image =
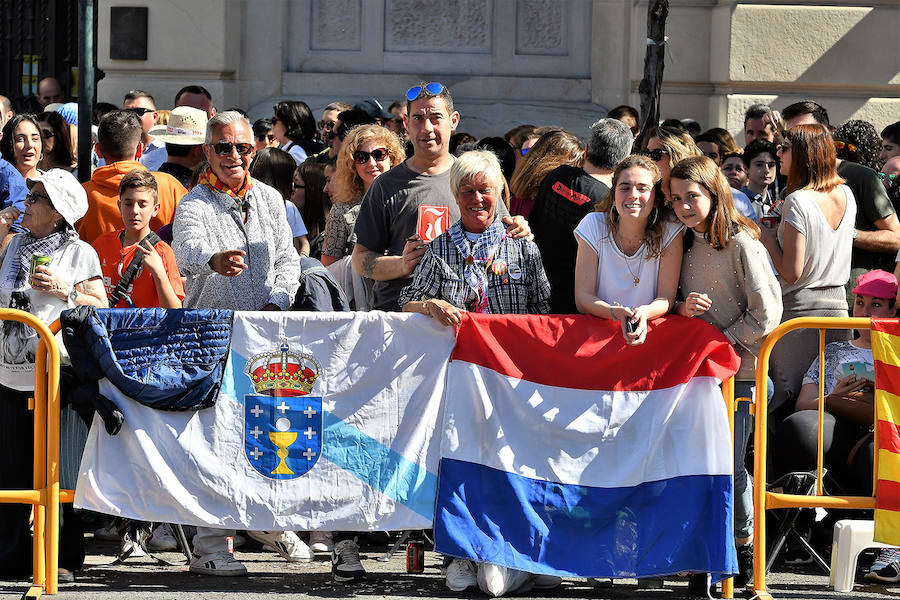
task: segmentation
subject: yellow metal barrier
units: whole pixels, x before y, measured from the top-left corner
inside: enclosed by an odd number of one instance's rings
[[[35,387],[32,407],[34,411],[34,453],[33,490],[0,490],[0,503],[23,503],[33,505],[33,582],[25,597],[38,598],[45,588],[48,594],[57,593],[58,528],[59,518],[59,484],[58,473],[59,451],[59,350],[53,331],[41,321],[29,313],[13,309],[0,309],[0,319],[20,322],[34,329],[40,338],[35,359]]]
[[[824,364],[825,329],[870,329],[870,320],[866,318],[816,318],[808,317],[789,320],[772,331],[764,342],[758,357],[756,386],[758,403],[756,409],[754,440],[754,520],[756,531],[754,538],[754,593],[761,599],[772,598],[766,589],[765,574],[766,551],[765,544],[765,510],[779,508],[810,508],[875,509],[874,488],[872,496],[823,496],[823,461],[824,378],[821,374]],[[768,492],[766,488],[767,420],[767,394],[769,359],[773,347],[783,336],[792,331],[811,328],[819,329],[819,361],[820,369],[819,386],[816,495],[810,496]],[[875,474],[878,467],[878,452],[875,456]],[[877,427],[875,443],[877,448]],[[878,417],[876,404],[876,423]]]

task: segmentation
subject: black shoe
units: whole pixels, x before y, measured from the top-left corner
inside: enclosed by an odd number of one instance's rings
[[[868,572],[863,578],[867,581],[873,581],[889,583],[893,583],[900,582],[900,562],[895,561],[875,571]]]
[[[59,584],[65,584],[74,583],[75,579],[74,573],[66,569],[59,568],[57,580]]]
[[[355,541],[347,539],[336,543],[332,552],[332,575],[334,581],[340,583],[357,582],[363,580],[367,577],[367,573],[361,564],[359,556],[359,547]]]
[[[688,592],[691,596],[707,598],[711,595],[713,586],[711,584],[709,574],[705,573],[694,573],[689,576],[688,583]]]
[[[747,584],[753,580],[753,542],[743,545],[737,546],[736,549],[738,568],[738,573],[734,578],[734,586],[737,588],[745,588]]]

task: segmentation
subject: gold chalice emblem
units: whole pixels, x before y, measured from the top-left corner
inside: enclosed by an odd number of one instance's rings
[[[292,445],[296,440],[298,436],[298,432],[284,431],[270,432],[268,434],[270,439],[278,448],[276,455],[281,459],[276,468],[270,474],[295,474],[288,467],[285,460],[289,454],[288,447]]]

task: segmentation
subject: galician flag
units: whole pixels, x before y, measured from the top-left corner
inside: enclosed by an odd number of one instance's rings
[[[449,369],[434,532],[437,552],[537,573],[585,577],[647,577],[694,571],[726,575],[736,572],[732,516],[732,453],[727,414],[720,388],[721,381],[735,373],[740,361],[722,333],[698,319],[667,317],[653,322],[644,345],[628,347],[616,323],[585,316],[568,317],[471,315],[462,321]]]
[[[430,320],[407,314],[361,313],[235,313],[229,358],[221,392],[214,407],[194,412],[174,412],[151,409],[126,397],[104,379],[100,392],[116,401],[126,417],[120,434],[109,436],[97,418],[92,428],[83,457],[74,504],[103,513],[143,520],[256,530],[388,530],[432,527],[439,452],[440,409],[454,332]]]
[[[876,381],[875,402],[877,453],[878,468],[875,494],[876,500],[874,535],[875,541],[893,545],[900,545],[900,319],[871,319],[871,334]]]

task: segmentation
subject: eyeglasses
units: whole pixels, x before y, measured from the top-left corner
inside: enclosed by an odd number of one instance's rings
[[[444,86],[438,82],[431,82],[421,86],[417,85],[408,89],[406,93],[406,98],[410,103],[423,95],[432,96],[439,96],[444,90]]]
[[[42,134],[45,139],[49,138],[53,138],[55,134],[53,130],[49,129],[41,129]]]
[[[651,150],[645,150],[644,155],[648,156],[651,160],[655,162],[659,162],[664,156],[668,156],[669,154],[668,150],[658,148]]]
[[[212,147],[214,151],[217,155],[230,155],[233,150],[237,150],[237,153],[241,156],[249,155],[253,149],[253,145],[249,143],[241,143],[233,144],[225,141],[213,144]]]
[[[897,174],[886,174],[882,172],[877,172],[878,177],[885,186],[891,186],[892,184],[898,176]]]
[[[24,200],[25,204],[29,205],[33,205],[42,199],[52,204],[52,200],[49,196],[38,194],[34,192],[29,192],[26,196]]]
[[[301,189],[305,189],[305,185],[296,183],[292,183],[292,189],[295,190]]]
[[[357,164],[365,164],[369,162],[370,158],[374,158],[376,162],[381,161],[388,157],[389,154],[386,148],[377,148],[369,152],[358,150],[352,155]]]
[[[141,118],[144,115],[149,112],[155,112],[154,109],[147,108],[143,107],[134,107],[130,108],[123,109],[134,114]]]
[[[317,124],[318,128],[323,131],[332,131],[336,127],[337,123],[336,121],[326,121],[320,120]]]
[[[834,140],[833,142],[836,149],[840,150],[845,149],[850,152],[857,152],[857,146],[848,142],[840,140]]]

